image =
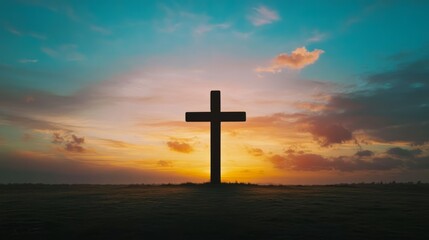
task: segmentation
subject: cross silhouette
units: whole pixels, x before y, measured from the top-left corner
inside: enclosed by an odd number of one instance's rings
[[[212,90],[211,93],[210,103],[211,107],[211,112],[186,112],[186,122],[210,122],[211,128],[211,133],[210,131],[211,138],[210,142],[211,150],[211,173],[210,182],[213,184],[221,184],[221,140],[220,136],[221,132],[221,122],[231,122],[246,121],[246,112],[221,112],[220,90]]]

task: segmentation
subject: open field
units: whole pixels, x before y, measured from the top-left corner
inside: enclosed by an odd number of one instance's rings
[[[275,186],[229,185],[216,186],[204,185],[168,185],[162,186],[128,185],[0,185],[0,234],[2,239],[72,239],[85,238],[108,239],[290,239],[429,239],[429,184],[407,184],[369,185],[321,186]]]

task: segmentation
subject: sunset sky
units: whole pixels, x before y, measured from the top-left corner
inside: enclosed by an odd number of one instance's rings
[[[352,182],[429,181],[429,30],[429,1],[118,1],[58,1],[30,0],[14,1],[0,0],[0,183],[153,183],[208,182],[210,172],[210,123],[187,123],[184,116],[186,111],[210,111],[210,90],[221,90],[222,111],[247,111],[247,122],[222,123],[222,181],[270,184],[319,184]]]

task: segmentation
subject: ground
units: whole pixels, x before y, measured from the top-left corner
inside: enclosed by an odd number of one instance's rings
[[[36,185],[32,184],[16,185],[0,185],[0,235],[2,239],[192,239],[429,239],[429,184],[364,184],[325,186],[265,186],[234,184],[215,186],[207,184],[165,185],[159,186],[137,185]]]

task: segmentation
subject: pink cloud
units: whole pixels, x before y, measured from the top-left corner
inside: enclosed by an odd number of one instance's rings
[[[291,54],[284,53],[280,54],[275,58],[273,60],[271,65],[267,67],[259,67],[254,70],[257,72],[270,72],[272,73],[281,72],[281,70],[285,68],[296,69],[301,69],[308,65],[315,63],[319,57],[325,51],[318,49],[316,49],[310,52],[304,47],[295,49]]]

